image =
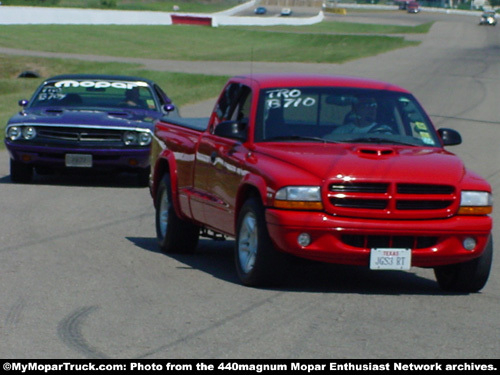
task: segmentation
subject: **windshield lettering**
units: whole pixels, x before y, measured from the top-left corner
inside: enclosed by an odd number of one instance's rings
[[[327,142],[373,143],[420,146],[441,147],[441,142],[429,118],[416,100],[411,94],[387,90],[379,90],[359,88],[331,87],[265,88],[260,95],[259,116],[257,120],[256,141],[289,141],[294,139],[311,140],[321,139]]]
[[[146,87],[147,84],[140,82],[130,82],[108,81],[85,81],[67,80],[55,82],[54,86],[60,88],[78,87],[89,88],[94,88],[98,89],[103,88],[108,88],[110,87],[118,89],[124,89],[128,90],[132,89],[136,87]]]

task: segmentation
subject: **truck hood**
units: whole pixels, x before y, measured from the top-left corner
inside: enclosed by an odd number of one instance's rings
[[[258,147],[263,163],[275,166],[271,175],[279,175],[274,181],[274,188],[278,189],[286,185],[317,185],[322,187],[323,204],[326,212],[335,215],[363,218],[391,219],[434,219],[450,217],[455,214],[459,207],[461,190],[477,190],[490,191],[489,184],[477,175],[466,170],[462,161],[456,156],[441,148],[354,144],[331,144],[301,145],[291,144],[277,148],[275,143]],[[266,158],[273,158],[275,162],[265,163]]]
[[[155,111],[139,110],[126,110],[117,108],[81,109],[75,110],[52,108],[44,108],[40,109],[29,109],[14,116],[9,120],[9,125],[15,124],[60,125],[78,125],[97,126],[136,127],[152,129],[154,121],[163,115]]]
[[[302,175],[306,178],[310,178],[312,174],[321,181],[333,179],[353,179],[367,181],[399,181],[407,183],[435,183],[455,186],[463,179],[466,172],[463,162],[455,155],[440,148],[429,148],[400,146],[349,144],[305,144],[301,145],[291,144],[278,148],[274,145],[264,145],[260,144],[257,148],[260,153],[279,160],[283,163],[289,165],[288,173],[295,173],[298,179]]]

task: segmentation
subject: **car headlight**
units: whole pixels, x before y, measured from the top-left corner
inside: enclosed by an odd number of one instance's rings
[[[144,146],[149,145],[151,142],[151,138],[152,140],[151,134],[148,132],[141,132],[139,135],[138,139],[139,145]]]
[[[30,140],[34,139],[37,135],[36,128],[32,126],[11,126],[6,129],[6,137],[12,141],[19,140],[19,139]]]
[[[322,210],[323,208],[321,197],[321,191],[319,186],[287,186],[279,189],[275,195],[274,206],[278,208],[293,209],[316,210]]]
[[[150,144],[152,138],[150,132],[136,131],[125,131],[122,138],[125,145],[129,146],[130,145],[136,145],[145,146]]]
[[[19,139],[22,135],[22,131],[21,127],[16,126],[12,126],[7,129],[6,134],[7,138],[8,138],[13,141]]]
[[[23,128],[22,133],[23,138],[27,140],[31,140],[35,138],[37,133],[35,127],[29,126],[27,126]]]
[[[138,140],[138,135],[136,132],[130,131],[126,131],[123,135],[123,141],[125,145],[133,145],[137,144]]]
[[[492,208],[493,202],[491,193],[482,191],[461,191],[461,200],[460,207],[458,213],[464,215],[486,215],[492,213]]]

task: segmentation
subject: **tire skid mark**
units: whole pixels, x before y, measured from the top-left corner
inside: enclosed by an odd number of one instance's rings
[[[26,305],[26,301],[21,297],[16,300],[16,301],[9,310],[5,318],[4,322],[6,327],[13,326],[15,326],[21,319],[22,312]]]
[[[81,353],[89,358],[105,359],[109,358],[105,354],[94,348],[87,342],[82,333],[82,327],[87,317],[99,307],[96,306],[86,306],[78,309],[64,319],[58,324],[57,331],[59,337],[67,346]]]

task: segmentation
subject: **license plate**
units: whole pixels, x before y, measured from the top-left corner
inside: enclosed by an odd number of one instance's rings
[[[92,167],[92,155],[88,154],[66,154],[65,157],[65,163],[66,167],[77,167],[88,168]]]
[[[411,266],[411,249],[378,248],[372,248],[370,256],[370,269],[375,270],[409,270]]]

